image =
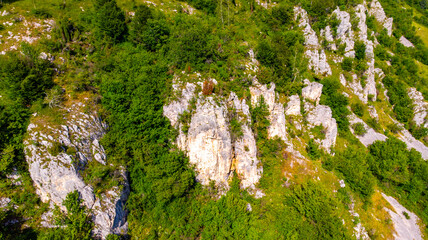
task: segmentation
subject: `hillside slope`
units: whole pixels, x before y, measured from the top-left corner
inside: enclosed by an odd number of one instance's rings
[[[43,2],[19,0],[1,2],[0,12],[0,239],[302,239],[428,239],[428,233],[428,51],[423,33],[428,26],[428,11],[422,2],[381,0],[365,1],[240,1],[138,1],[114,0]]]

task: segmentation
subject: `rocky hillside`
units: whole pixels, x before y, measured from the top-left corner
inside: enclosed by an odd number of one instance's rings
[[[58,3],[50,0],[43,3],[21,0],[1,2],[0,7],[0,130],[0,239],[220,239],[428,239],[428,221],[428,50],[425,39],[428,31],[428,11],[425,1],[319,1],[206,1],[202,0],[174,1],[129,1],[101,0]]]

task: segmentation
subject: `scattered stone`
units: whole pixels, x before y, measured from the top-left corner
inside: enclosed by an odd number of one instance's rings
[[[346,186],[345,182],[343,181],[345,180],[340,180],[339,183],[341,188],[345,188]]]

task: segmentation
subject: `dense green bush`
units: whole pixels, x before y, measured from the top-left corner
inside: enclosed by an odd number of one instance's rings
[[[95,22],[95,33],[99,40],[105,41],[109,43],[116,43],[120,42],[125,39],[125,36],[127,32],[127,27],[125,23],[125,15],[123,11],[118,7],[115,0],[96,0],[95,7],[96,11]]]
[[[319,145],[312,139],[310,139],[306,148],[306,152],[307,151],[309,156],[312,160],[316,160],[320,158],[321,156],[321,150],[319,149]]]
[[[353,63],[353,59],[351,58],[345,57],[341,64],[343,70],[348,71],[352,71]]]
[[[383,79],[383,82],[388,91],[388,95],[390,103],[394,106],[393,109],[397,119],[401,122],[408,123],[413,117],[412,101],[408,95],[405,85],[401,83],[397,80],[389,76],[388,76]]]
[[[138,43],[142,43],[142,35],[144,31],[147,24],[148,20],[153,18],[153,12],[151,8],[150,8],[146,5],[140,5],[137,9],[130,25],[130,39],[135,42]]]
[[[365,59],[365,55],[366,47],[364,42],[358,41],[355,44],[355,48],[354,46],[355,52],[355,58],[359,60]]]
[[[361,136],[365,134],[366,132],[367,134],[367,130],[365,128],[363,123],[356,123],[352,125],[353,130],[354,128],[354,133],[357,135]]]
[[[365,201],[369,201],[371,196],[374,192],[374,188],[376,184],[375,178],[373,176],[369,168],[368,162],[371,161],[371,155],[367,153],[365,149],[357,146],[349,146],[345,151],[337,153],[335,156],[324,163],[328,169],[335,169],[343,174],[345,180],[355,192],[357,192]]]
[[[362,117],[364,115],[364,111],[365,109],[364,104],[360,103],[362,102],[358,102],[351,105],[352,112],[353,111],[357,116]]]
[[[348,131],[349,123],[349,119],[348,121],[347,117],[350,111],[346,108],[349,103],[348,99],[340,91],[340,87],[341,85],[338,79],[334,77],[327,77],[320,82],[324,85],[320,103],[329,106],[332,110],[333,119],[334,117],[338,124],[339,129],[343,130]]]
[[[155,51],[160,49],[167,41],[169,37],[170,33],[170,28],[169,30],[168,23],[163,19],[155,20],[149,19],[146,24],[144,31],[142,35],[142,41],[146,49],[150,51]]]

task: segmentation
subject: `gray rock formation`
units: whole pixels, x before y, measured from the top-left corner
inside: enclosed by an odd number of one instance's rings
[[[176,125],[178,121],[180,116],[183,112],[188,110],[189,103],[192,98],[194,97],[194,93],[196,88],[196,85],[192,83],[186,83],[185,86],[180,86],[180,84],[175,82],[173,85],[173,88],[177,95],[182,95],[178,99],[173,101],[167,105],[166,104],[163,108],[164,115],[171,121],[171,125],[175,126]]]
[[[428,109],[428,104],[425,100],[421,92],[418,91],[414,88],[409,88],[408,93],[409,96],[413,101],[414,118],[413,119],[418,126],[422,126],[426,128],[428,128],[428,119],[427,115]]]
[[[338,6],[333,12],[333,13],[340,22],[339,26],[337,28],[337,39],[340,39],[342,44],[346,44],[345,51],[345,56],[348,57],[353,57],[355,56],[354,47],[354,34],[352,29],[352,25],[350,21],[350,14],[345,11],[341,11]]]
[[[419,152],[421,153],[423,159],[428,160],[428,147],[426,146],[421,142],[414,138],[411,134],[407,129],[403,129],[400,133],[398,138],[401,140],[405,143],[406,143],[408,149],[414,149]]]
[[[381,5],[378,1],[379,0],[373,0],[370,5],[369,12],[369,14],[375,17],[378,22],[382,24],[385,29],[386,29],[389,36],[393,35],[392,34],[392,28],[393,20],[392,18],[388,18],[385,13],[382,6]]]
[[[275,84],[271,83],[269,90],[266,85],[262,85],[255,80],[253,82],[253,86],[250,87],[251,99],[252,106],[256,106],[263,96],[264,101],[268,108],[270,114],[268,118],[270,122],[270,125],[268,129],[268,134],[271,139],[276,136],[280,138],[287,143],[291,144],[290,143],[287,136],[288,134],[286,130],[286,122],[283,104],[276,102]]]
[[[84,183],[82,178],[79,173],[89,161],[98,161],[102,164],[106,164],[106,156],[103,147],[99,144],[99,140],[104,134],[107,127],[95,113],[90,115],[83,112],[84,103],[73,104],[72,108],[64,109],[68,112],[64,116],[67,122],[63,125],[53,127],[49,126],[45,127],[42,123],[34,122],[29,125],[27,130],[29,137],[24,141],[26,158],[29,165],[30,175],[36,188],[36,192],[40,195],[42,201],[58,205],[65,211],[65,207],[61,205],[68,193],[76,190],[79,192],[84,204],[90,209],[92,209],[95,226],[93,233],[94,236],[104,239],[109,233],[125,233],[127,229],[126,218],[126,211],[124,207],[125,202],[129,193],[129,189],[124,170],[122,180],[121,187],[115,187],[106,194],[96,197],[91,186]],[[51,150],[54,144],[60,144],[62,149],[71,149],[74,151],[61,152],[56,155]],[[112,204],[103,204],[107,202]]]
[[[245,189],[245,188],[249,188],[251,190],[256,191],[256,195],[261,195],[261,191],[257,191],[255,187],[261,177],[263,170],[262,168],[258,166],[260,162],[257,158],[257,150],[256,141],[253,133],[250,127],[251,121],[251,117],[248,104],[247,105],[245,100],[239,100],[235,93],[232,92],[229,98],[229,101],[237,113],[238,119],[241,123],[242,136],[241,136],[234,140],[233,145],[234,152],[235,158],[235,168],[237,173],[241,180],[241,187]]]
[[[304,82],[307,86],[302,89],[302,96],[306,99],[311,101],[317,104],[319,103],[322,92],[323,85],[321,83],[313,82],[309,82],[309,80],[305,79]]]
[[[250,127],[251,119],[249,107],[244,100],[240,100],[233,91],[227,101],[225,101],[214,95],[208,97],[195,93],[196,85],[192,83],[179,84],[176,79],[173,86],[177,93],[178,99],[171,102],[163,108],[165,116],[170,120],[172,125],[179,130],[179,135],[177,139],[177,146],[182,150],[186,152],[189,158],[189,163],[194,164],[197,175],[197,180],[205,185],[209,185],[210,181],[214,181],[220,189],[222,193],[229,188],[229,182],[231,174],[235,169],[241,180],[241,187],[247,189],[257,197],[264,195],[256,187],[263,171],[259,164],[257,157],[257,149],[254,135]],[[182,124],[178,122],[181,114],[185,111],[189,111],[189,102],[192,98],[196,98],[196,109],[191,110],[192,115],[187,133],[182,132]],[[230,122],[228,112],[232,110],[236,111],[237,120],[241,123],[242,136],[238,136],[237,139],[232,139],[229,122]]]
[[[285,114],[288,115],[292,115],[297,116],[301,114],[301,104],[299,96],[297,94],[289,97],[289,101],[285,110]]]
[[[309,61],[308,67],[313,70],[316,74],[325,75],[332,75],[331,69],[327,61],[327,57],[324,50],[320,46],[316,32],[311,28],[307,14],[305,10],[299,7],[294,7],[294,16],[295,20],[299,19],[299,27],[303,28],[303,31],[305,39],[305,44],[307,49],[304,54],[308,57]]]
[[[232,147],[231,136],[228,128],[227,109],[224,102],[217,104],[213,97],[208,97],[205,99],[198,99],[196,109],[191,119],[188,132],[185,147],[181,150],[185,150],[188,154],[190,163],[194,164],[197,172],[197,180],[203,184],[208,185],[212,179],[220,186],[228,188],[228,179],[231,173],[232,159]]]
[[[382,193],[383,198],[388,201],[388,202],[392,207],[392,209],[386,208],[385,209],[389,214],[394,225],[395,232],[393,237],[398,240],[404,239],[415,240],[423,240],[419,224],[418,226],[419,219],[416,215],[408,210],[404,207],[395,199]],[[409,218],[408,220],[404,215],[404,212],[408,214]]]
[[[315,139],[315,141],[319,143],[321,147],[325,149],[329,153],[331,152],[331,148],[335,145],[337,134],[337,127],[336,120],[332,117],[332,113],[331,109],[327,106],[323,105],[318,105],[309,112],[306,119],[308,122],[310,128],[322,125],[325,130],[325,139]]]
[[[377,132],[366,124],[364,121],[359,118],[353,113],[350,113],[352,114],[348,116],[350,124],[350,129],[351,131],[360,141],[366,147],[372,144],[376,141],[386,141],[387,137],[384,135]],[[354,134],[354,128],[353,130],[352,125],[358,123],[362,123],[367,132],[363,135],[362,136]]]

